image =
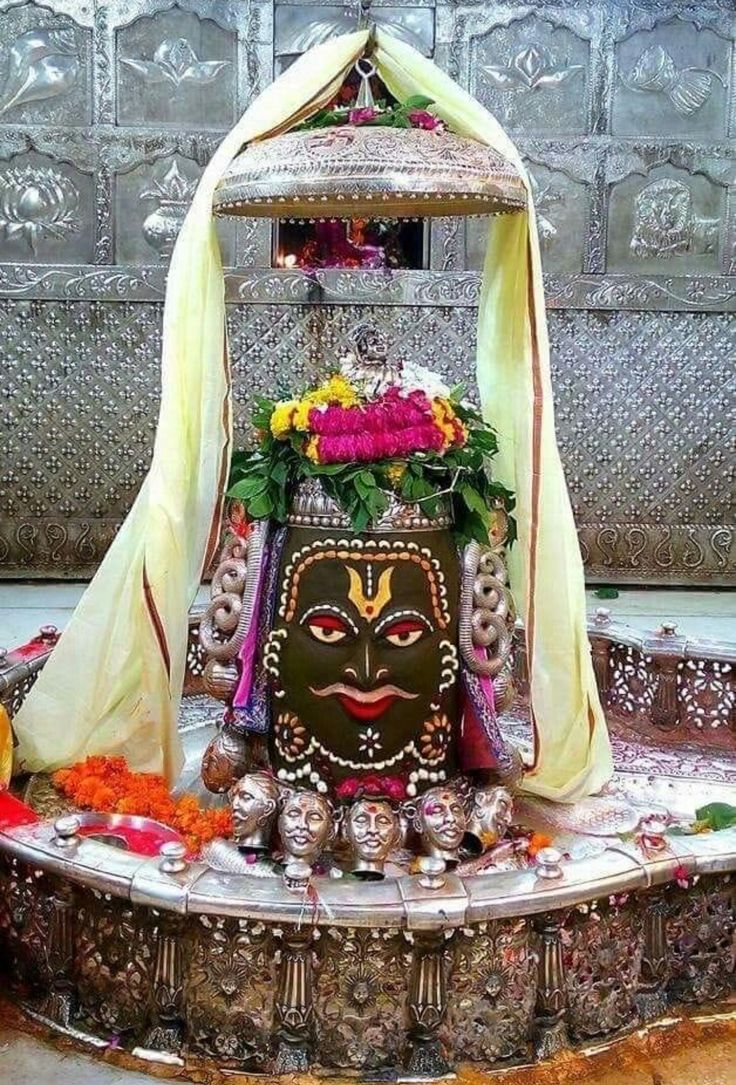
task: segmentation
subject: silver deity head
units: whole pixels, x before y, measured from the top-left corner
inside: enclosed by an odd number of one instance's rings
[[[352,871],[367,878],[382,878],[384,864],[389,855],[400,843],[402,836],[399,818],[388,802],[366,798],[362,798],[355,801],[348,811],[345,819],[344,834],[352,849],[353,855]]]
[[[259,771],[244,775],[230,790],[229,795],[233,818],[233,836],[239,846],[256,850],[267,850],[274,820],[277,812],[279,795],[279,784],[269,773]]]
[[[464,839],[465,846],[472,855],[480,855],[503,838],[510,827],[513,814],[513,800],[510,792],[505,787],[486,787],[475,790],[471,810]]]
[[[295,859],[303,859],[309,862],[315,860],[333,838],[335,830],[334,814],[330,803],[320,794],[305,790],[287,792],[278,820],[278,827],[286,860]]]
[[[355,327],[351,336],[351,350],[341,363],[341,373],[370,397],[380,394],[392,385],[400,383],[403,365],[399,360],[389,361],[389,343],[384,331],[376,325],[368,323],[362,323]]]
[[[414,826],[421,835],[424,847],[428,855],[443,859],[450,863],[457,863],[459,850],[466,828],[466,814],[460,798],[456,792],[450,788],[439,786],[430,789],[423,794],[417,802]]]

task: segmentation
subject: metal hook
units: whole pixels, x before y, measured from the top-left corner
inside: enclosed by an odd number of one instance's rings
[[[369,10],[371,6],[372,0],[359,0],[358,5],[358,29],[363,29],[368,26]]]
[[[370,84],[371,77],[376,74],[377,70],[375,66],[365,55],[357,60],[354,67],[360,78],[361,82],[356,101],[356,108],[374,108],[375,104]]]

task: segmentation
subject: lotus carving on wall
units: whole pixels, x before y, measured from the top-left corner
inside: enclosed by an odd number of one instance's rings
[[[517,52],[505,66],[489,65],[481,66],[488,82],[495,88],[504,92],[558,87],[583,70],[585,66],[556,63],[549,51],[543,46],[531,44]]]
[[[168,85],[172,91],[177,91],[180,87],[190,85],[202,86],[210,84],[219,77],[230,62],[226,60],[210,61],[200,60],[186,38],[167,38],[157,47],[152,60],[129,58],[122,58],[120,63],[142,78],[148,86]]]
[[[9,170],[0,176],[0,227],[7,239],[20,238],[28,244],[32,252],[36,253],[39,240],[46,238],[64,239],[79,229],[79,221],[76,214],[79,202],[79,193],[71,180],[51,168],[25,167]]]

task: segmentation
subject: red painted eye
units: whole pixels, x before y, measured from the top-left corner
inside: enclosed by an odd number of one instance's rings
[[[415,619],[402,619],[391,624],[384,630],[383,635],[390,643],[396,646],[403,647],[411,645],[417,642],[427,630],[425,624]]]
[[[332,614],[314,614],[308,619],[307,626],[311,635],[321,643],[332,644],[338,643],[345,639],[349,631],[349,627],[339,616]]]

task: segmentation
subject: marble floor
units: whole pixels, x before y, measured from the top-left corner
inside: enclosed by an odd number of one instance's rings
[[[693,638],[736,642],[736,590],[716,589],[709,591],[698,590],[621,588],[616,599],[599,599],[592,588],[587,592],[588,610],[592,615],[599,606],[608,609],[613,619],[627,623],[642,631],[655,629],[664,621],[674,621],[678,632]],[[62,629],[84,589],[84,584],[73,582],[0,582],[0,646],[13,647],[36,635],[41,624],[52,624]],[[203,585],[198,598],[202,602],[208,598],[208,587]]]

